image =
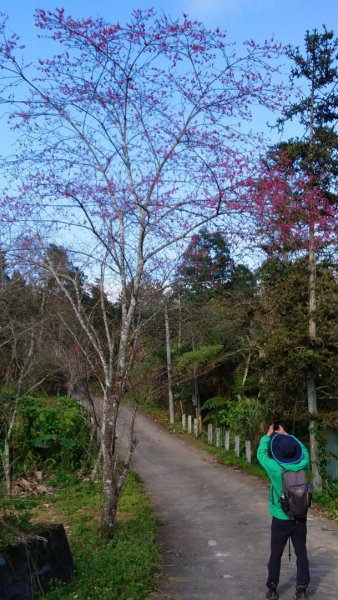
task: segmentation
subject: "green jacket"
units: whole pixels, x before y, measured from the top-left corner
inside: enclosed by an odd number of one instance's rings
[[[271,515],[279,519],[289,520],[289,518],[281,507],[279,500],[282,490],[282,477],[283,469],[281,465],[283,465],[284,469],[291,471],[297,471],[309,468],[309,455],[307,450],[304,445],[300,442],[303,451],[302,456],[298,463],[294,464],[279,463],[269,455],[269,451],[271,439],[269,435],[264,435],[260,441],[257,452],[257,458],[259,462],[268,474],[271,483],[269,497],[269,511]]]

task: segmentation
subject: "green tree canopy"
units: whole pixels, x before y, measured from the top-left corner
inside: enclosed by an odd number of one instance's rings
[[[189,245],[183,256],[178,272],[178,279],[180,286],[190,295],[194,297],[203,296],[211,297],[217,295],[223,294],[230,289],[234,267],[234,262],[231,257],[229,246],[225,237],[220,231],[209,231],[205,228],[201,228],[197,234],[193,236]]]

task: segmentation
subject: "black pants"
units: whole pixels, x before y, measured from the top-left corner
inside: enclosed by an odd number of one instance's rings
[[[284,520],[273,517],[271,527],[271,553],[268,565],[268,576],[267,585],[273,583],[278,584],[279,580],[282,555],[286,544],[290,537],[295,551],[297,561],[297,585],[308,585],[310,581],[309,565],[307,556],[306,543],[307,528],[306,524],[306,520],[299,521],[289,520]]]

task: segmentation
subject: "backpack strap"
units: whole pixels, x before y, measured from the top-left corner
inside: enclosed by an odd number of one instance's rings
[[[274,499],[278,498],[277,499],[277,505],[279,504],[280,506],[280,496],[277,492],[271,482],[271,499],[273,504],[275,504]],[[286,469],[275,459],[277,463],[282,469],[281,478]]]

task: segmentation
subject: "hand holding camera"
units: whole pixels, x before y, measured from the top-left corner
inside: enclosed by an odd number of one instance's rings
[[[279,434],[288,434],[280,423],[280,419],[275,419],[268,429],[267,435],[271,436],[278,433]]]

